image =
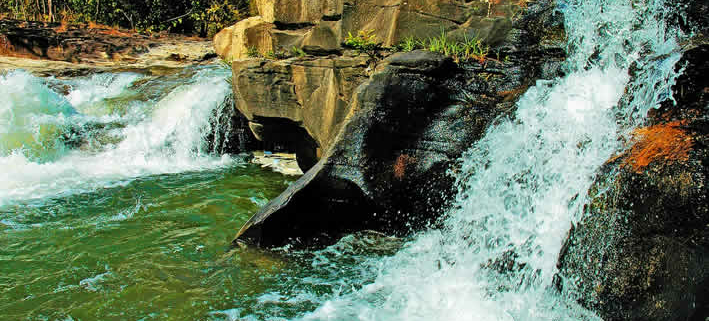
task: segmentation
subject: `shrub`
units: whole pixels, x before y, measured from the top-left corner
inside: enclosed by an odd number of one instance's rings
[[[247,48],[247,56],[253,58],[261,56],[258,50],[255,46],[252,46]]]
[[[294,57],[295,56],[300,57],[304,57],[306,54],[302,49],[295,46],[293,46],[291,50],[291,51]]]

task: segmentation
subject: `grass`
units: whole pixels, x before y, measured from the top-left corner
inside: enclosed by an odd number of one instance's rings
[[[443,54],[452,57],[456,63],[472,61],[477,61],[483,64],[488,56],[490,50],[489,46],[483,44],[481,39],[464,37],[463,41],[454,41],[448,37],[444,30],[441,35],[422,40],[411,37],[404,38],[395,48],[395,50],[406,52],[418,49],[422,49]]]
[[[375,55],[377,50],[381,49],[381,43],[377,42],[376,34],[374,36],[374,30],[363,30],[358,32],[356,36],[349,32],[347,37],[345,38],[344,45],[346,47],[352,48],[361,53],[368,53],[371,57]]]
[[[259,49],[254,46],[252,46],[247,48],[247,56],[253,58],[259,57],[260,55]]]
[[[302,49],[295,46],[293,46],[291,50],[291,51],[294,57],[295,56],[299,57],[303,57],[307,54]]]

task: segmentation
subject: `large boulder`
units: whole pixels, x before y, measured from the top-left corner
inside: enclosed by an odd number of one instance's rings
[[[215,49],[216,54],[221,57],[229,61],[234,59],[232,52],[232,42],[233,32],[237,25],[234,25],[229,27],[222,30],[215,35],[213,41]]]
[[[564,58],[561,41],[555,46],[540,46],[541,39],[552,38],[543,33],[555,28],[539,28],[529,20],[520,18],[514,35],[506,35],[504,57],[458,66],[448,57],[422,50],[395,54],[378,63],[371,76],[358,86],[349,99],[339,129],[327,145],[322,145],[322,157],[305,175],[260,211],[240,231],[236,238],[269,247],[299,240],[304,244],[327,241],[349,231],[372,229],[398,234],[404,234],[434,222],[455,191],[449,171],[455,170],[456,161],[473,141],[477,140],[496,117],[514,110],[516,100],[537,78],[556,78],[559,64]],[[279,104],[267,100],[289,97],[280,115],[273,111],[275,117],[287,117],[299,120],[305,109],[324,106],[300,105],[291,90],[280,87],[271,91],[271,98],[254,99],[256,107],[273,104],[274,110]],[[550,1],[540,1],[527,12],[540,20],[560,22]],[[282,79],[274,82],[294,89],[294,84]],[[272,73],[272,67],[259,73]],[[256,78],[243,82],[258,82]]]
[[[680,77],[673,88],[677,106],[668,100],[659,110],[651,111],[649,126],[636,130],[633,145],[627,152],[609,161],[589,193],[591,201],[586,208],[584,218],[572,230],[560,255],[558,287],[577,298],[581,304],[595,311],[606,321],[625,320],[678,320],[703,321],[709,318],[709,203],[707,190],[709,170],[709,80],[706,76],[709,71],[709,44],[691,45],[676,68],[686,66],[684,75]]]

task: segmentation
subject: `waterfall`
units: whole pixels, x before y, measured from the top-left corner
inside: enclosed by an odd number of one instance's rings
[[[76,79],[40,78],[22,70],[10,71],[0,75],[0,95],[6,99],[0,104],[0,179],[0,205],[10,202],[88,191],[125,182],[142,176],[217,168],[233,163],[233,159],[226,155],[214,155],[208,136],[225,144],[219,131],[220,124],[214,124],[214,115],[228,113],[231,106],[228,98],[231,94],[231,89],[226,80],[231,71],[214,66],[190,68],[161,76],[150,76],[134,73],[101,73]]]
[[[588,190],[602,164],[623,147],[621,143],[628,132],[643,122],[646,112],[671,95],[670,89],[676,77],[675,66],[680,57],[678,42],[679,32],[666,26],[665,22],[672,5],[662,0],[630,1],[600,0],[593,1],[569,0],[557,4],[565,14],[569,57],[565,64],[566,76],[552,81],[539,81],[521,98],[515,116],[498,120],[485,136],[465,153],[460,170],[456,172],[458,193],[454,207],[447,212],[442,228],[421,233],[394,256],[366,264],[377,267],[370,283],[357,290],[334,295],[323,302],[317,310],[305,316],[306,320],[593,320],[598,317],[558,294],[550,287],[555,274],[558,254],[571,223],[580,219]]]

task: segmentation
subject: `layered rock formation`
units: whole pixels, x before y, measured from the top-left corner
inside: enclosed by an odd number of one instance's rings
[[[336,0],[318,1],[296,0],[257,0],[256,4],[260,15],[242,21],[218,34],[216,40],[219,55],[229,60],[247,58],[250,52],[265,55],[269,53],[289,52],[295,47],[312,54],[324,55],[342,52],[341,44],[349,33],[355,34],[363,30],[371,30],[384,47],[394,46],[406,37],[423,38],[440,35],[442,31],[450,32],[453,38],[477,37],[494,46],[502,42],[512,27],[512,19],[519,18],[523,9],[520,5],[526,2],[508,0],[496,1],[493,7],[481,1],[464,2],[452,0],[364,0],[352,1]]]
[[[370,76],[378,61],[386,52],[378,52],[379,57],[369,57],[348,52],[341,44],[347,34],[370,29],[383,46],[393,46],[406,36],[421,39],[447,32],[451,39],[477,38],[499,48],[496,53],[498,59],[505,56],[504,52],[517,49],[504,47],[503,42],[512,32],[513,20],[520,22],[524,8],[517,1],[499,1],[492,7],[479,2],[463,3],[451,0],[440,1],[420,0],[412,1],[372,0],[345,2],[341,0],[319,1],[256,1],[260,15],[242,21],[222,31],[214,37],[217,52],[223,59],[233,61],[235,100],[240,111],[251,121],[250,125],[256,135],[265,141],[278,141],[293,146],[297,151],[302,169],[306,171],[331,147],[335,136],[342,127],[345,115],[350,114],[350,102],[354,89]],[[309,56],[282,60],[263,59],[259,60],[246,58],[292,56],[300,50]]]
[[[563,24],[550,1],[538,1],[516,17],[497,17],[490,20],[506,19],[510,25],[508,32],[502,34],[503,41],[493,48],[497,57],[458,66],[449,57],[424,51],[394,54],[380,61],[369,56],[349,53],[324,57],[310,56],[276,61],[264,59],[237,59],[233,63],[236,104],[251,122],[251,127],[257,137],[266,140],[290,139],[306,143],[298,147],[299,161],[306,169],[314,165],[302,178],[250,220],[239,234],[240,238],[263,245],[279,245],[296,238],[308,243],[319,237],[336,237],[345,232],[370,228],[396,233],[404,233],[434,221],[453,191],[453,179],[446,173],[455,168],[455,162],[470,143],[478,138],[493,118],[512,110],[515,100],[538,78],[554,78],[563,58]],[[459,32],[475,32],[461,27]]]
[[[368,58],[363,56],[350,56],[323,58],[310,57],[277,61],[262,59],[235,60],[232,65],[235,100],[238,108],[250,121],[250,125],[255,135],[261,140],[283,142],[295,146],[302,169],[306,172],[317,160],[319,151],[327,149],[332,143],[343,122],[350,111],[350,102],[354,89],[367,78]]]

